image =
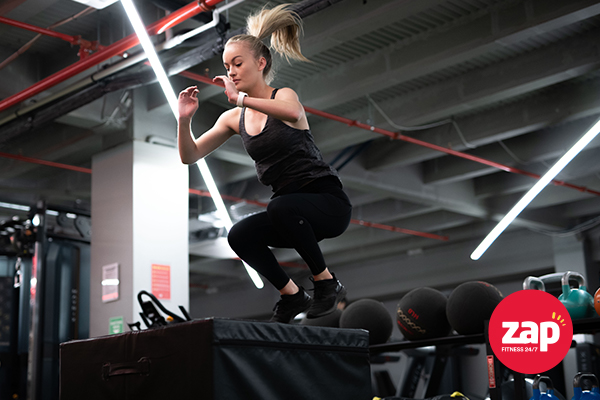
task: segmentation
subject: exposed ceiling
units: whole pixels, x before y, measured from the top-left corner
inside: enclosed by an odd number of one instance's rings
[[[509,167],[541,175],[581,136],[600,113],[600,2],[587,0],[342,0],[306,17],[302,51],[313,63],[280,63],[273,86],[289,86],[297,91],[304,105]],[[311,115],[308,122],[325,159],[340,169],[341,177],[354,205],[354,219],[449,237],[445,241],[353,224],[344,235],[321,244],[330,268],[344,274],[357,297],[395,296],[424,281],[440,287],[471,278],[498,281],[552,268],[552,232],[575,233],[600,213],[599,195],[563,186],[548,186],[517,220],[479,268],[467,256],[502,216],[535,182],[534,178],[345,124]],[[133,90],[124,86],[87,104],[83,103],[37,128],[12,131],[0,124],[0,152],[20,155],[90,168],[92,155],[131,138]],[[50,203],[89,210],[91,175],[0,158],[0,202],[31,204],[41,197]],[[210,200],[190,195],[190,279],[193,295],[238,290],[251,286],[238,262],[210,256],[220,244],[212,238],[220,233],[208,222],[212,208]],[[42,37],[17,59],[0,71],[0,99],[13,95],[77,60],[78,48],[56,38]],[[271,193],[257,182],[252,163],[235,137],[208,158],[222,192],[237,197],[267,202]],[[131,33],[119,3],[54,28],[61,32],[108,45]],[[24,0],[0,9],[5,17],[45,28],[86,8],[70,0]],[[600,140],[594,140],[556,179],[600,191]],[[173,76],[175,90],[198,83],[203,110],[209,111],[193,125],[197,134],[229,106],[220,88]],[[34,37],[35,33],[0,24],[0,63]],[[160,55],[173,66],[191,48],[212,44],[217,36],[208,32]],[[243,27],[245,16],[265,3],[249,0],[221,14],[234,31]],[[165,15],[163,8],[186,5],[185,1],[161,1],[138,3],[147,24]],[[155,85],[147,87],[146,115],[159,119],[170,112]],[[191,72],[212,76],[223,73],[220,56],[186,64]],[[297,255],[290,251],[276,251],[290,273],[302,280],[309,274]],[[262,209],[258,206],[229,200],[237,217]],[[10,110],[21,109],[59,90],[54,87]],[[201,21],[191,20],[174,29],[173,35],[200,25]],[[192,170],[190,188],[205,189],[201,178]],[[147,67],[135,66],[125,72],[138,76]],[[0,219],[10,217],[15,211],[0,207]],[[172,132],[155,134],[174,141],[175,128]],[[0,117],[3,122],[12,115],[7,110]],[[78,78],[102,68],[98,65]],[[418,127],[440,122],[436,127]]]

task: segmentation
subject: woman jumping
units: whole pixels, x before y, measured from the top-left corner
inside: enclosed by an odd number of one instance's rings
[[[234,225],[228,235],[229,244],[238,256],[267,279],[281,293],[281,300],[277,302],[271,321],[288,323],[299,313],[307,311],[307,318],[315,318],[332,313],[347,290],[328,269],[318,243],[321,239],[339,236],[346,230],[350,222],[352,206],[342,187],[337,171],[324,161],[314,142],[303,107],[294,91],[289,88],[276,89],[270,86],[272,61],[271,52],[262,41],[271,35],[271,48],[288,59],[307,60],[300,51],[299,36],[302,20],[285,5],[281,5],[269,10],[263,10],[247,19],[247,34],[233,36],[225,45],[223,60],[228,76],[216,76],[213,81],[222,81],[229,102],[238,106],[221,114],[214,126],[196,139],[191,135],[191,120],[198,107],[197,86],[188,87],[179,94],[178,146],[182,163],[191,164],[208,155],[235,134],[239,134],[246,150],[254,161],[260,182],[271,187],[274,193],[266,211],[249,216]],[[310,268],[314,285],[313,300],[301,286],[295,284],[281,267],[270,248],[294,248]]]

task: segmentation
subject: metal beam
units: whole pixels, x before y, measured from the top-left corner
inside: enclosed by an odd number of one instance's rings
[[[568,204],[561,206],[561,211],[564,216],[568,218],[580,218],[581,216],[600,215],[600,205],[596,198],[591,199],[587,199]]]
[[[542,32],[557,29],[582,19],[591,17],[600,13],[600,4],[592,0],[552,0],[552,7],[546,7],[547,0],[531,0],[491,9],[489,14],[463,24],[454,26],[432,34],[424,40],[375,52],[336,68],[335,73],[326,73],[303,80],[300,85],[302,89],[300,93],[306,105],[316,108],[332,107],[341,103],[447,68],[495,50],[499,50],[514,42],[538,35]]]
[[[510,176],[506,174],[497,173],[474,179],[473,181],[478,198],[486,201],[490,198],[513,195],[514,193],[521,195],[535,184],[535,180],[524,176]],[[573,191],[573,193],[568,193],[563,190],[558,190],[558,188],[551,185],[544,190],[540,196],[540,199],[536,199],[528,208],[533,207],[533,204],[542,204],[543,199],[546,195],[546,189],[555,188],[552,192],[556,194],[561,192],[563,195],[555,199],[556,204],[562,203],[561,198],[586,199],[591,198],[584,193]],[[600,182],[593,172],[599,168],[597,166],[595,169],[591,169],[588,176],[573,178],[578,182],[585,182],[592,187],[598,187]],[[542,173],[549,169],[548,165],[537,163],[534,168]]]
[[[600,90],[600,78],[576,82],[566,82],[539,92],[529,97],[511,102],[493,109],[456,119],[468,143],[480,146],[517,136],[560,123],[600,114],[600,98],[597,94]],[[372,172],[396,166],[407,165],[439,157],[440,153],[426,148],[380,138],[364,152],[362,163]],[[426,142],[447,146],[460,151],[467,149],[455,130],[446,126],[410,134]]]
[[[368,171],[356,164],[350,164],[340,173],[345,186],[360,190],[388,195],[387,196],[436,207],[465,215],[483,219],[501,219],[503,215],[495,213],[487,208],[476,198],[471,181],[456,182],[452,184],[435,186],[435,185],[423,185],[420,169],[415,165],[398,169],[389,169],[375,173]],[[541,221],[519,218],[512,223],[518,226],[531,226],[546,229],[556,229],[561,227],[556,225],[554,221]]]
[[[582,35],[578,35],[538,49],[460,75],[397,98],[392,102],[394,108],[386,107],[391,118],[400,125],[413,126],[443,119],[508,99],[584,75],[600,67],[600,54],[597,50],[600,29],[595,29]]]
[[[596,196],[589,194],[583,193],[573,190],[569,190],[565,188],[549,185],[531,203],[527,209],[535,209],[567,204],[574,201],[589,199]],[[524,191],[532,187],[535,182],[525,182],[517,181],[511,183],[510,189],[509,193],[505,195],[491,196],[485,200],[486,205],[489,209],[508,211],[522,196]],[[568,168],[563,171],[565,175],[573,178],[572,181],[583,182],[596,187],[600,187],[600,181],[596,175],[600,172],[600,166],[596,163],[592,166],[591,160],[597,160],[600,155],[600,151],[596,150],[589,151],[587,156],[588,160],[583,161],[584,166],[590,167],[587,176],[580,176],[574,177],[569,172]],[[580,161],[576,158],[571,163],[576,164]],[[583,153],[577,157],[586,157]]]
[[[547,160],[552,163],[555,158],[562,156],[585,132],[597,118],[597,116],[583,118],[579,120],[512,138],[502,142],[504,147],[499,143],[494,143],[468,151],[468,153],[508,165],[526,169],[536,173],[545,172],[548,168],[535,169],[535,164]],[[446,156],[423,162],[423,181],[428,184],[443,184],[487,175],[495,173],[499,170],[483,165],[454,157]],[[600,147],[600,140],[594,140],[588,145],[587,150]]]
[[[370,0],[366,2],[357,2],[335,5],[328,10],[305,19],[304,28],[306,35],[301,41],[304,54],[309,57],[328,50],[341,44],[371,32],[377,28],[389,25],[430,9],[447,1],[443,0],[395,0],[391,1],[381,0]],[[337,23],[330,23],[333,19]]]

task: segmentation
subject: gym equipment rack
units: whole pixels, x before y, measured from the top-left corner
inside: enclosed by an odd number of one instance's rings
[[[396,342],[373,345],[369,346],[369,350],[372,355],[388,352],[394,352],[409,349],[430,346],[440,347],[473,344],[486,344],[486,349],[488,376],[488,386],[490,394],[490,400],[502,400],[502,396],[500,388],[501,377],[500,374],[501,368],[507,368],[499,362],[492,351],[488,338],[486,321],[485,332],[481,334],[465,335],[453,335],[434,339]],[[573,334],[589,334],[600,332],[600,317],[573,320]],[[525,385],[524,374],[512,371],[514,378],[515,400],[528,400],[525,390]],[[571,347],[575,347],[577,343],[573,342]]]

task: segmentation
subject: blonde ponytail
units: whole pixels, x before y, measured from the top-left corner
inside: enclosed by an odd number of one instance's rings
[[[302,61],[308,61],[301,52],[300,48],[299,37],[302,32],[302,21],[298,14],[288,9],[290,4],[283,4],[269,10],[264,8],[259,12],[247,18],[247,33],[261,40],[271,36],[271,48],[282,55],[289,61],[290,58]]]
[[[270,47],[285,58],[289,63],[291,59],[302,61],[309,61],[301,52],[299,38],[302,31],[302,21],[298,14],[289,9],[290,4],[282,4],[271,9],[264,8],[255,14],[251,15],[247,18],[247,34],[237,35],[229,39],[227,44],[235,42],[247,42],[251,50],[256,57],[265,57],[267,65],[263,71],[263,75],[268,84],[272,79],[272,58],[269,49],[262,41],[270,36]]]

